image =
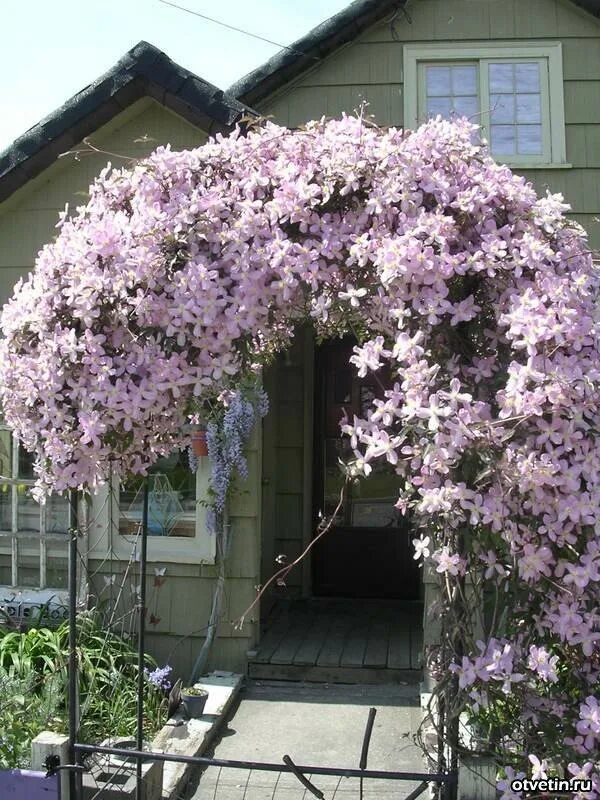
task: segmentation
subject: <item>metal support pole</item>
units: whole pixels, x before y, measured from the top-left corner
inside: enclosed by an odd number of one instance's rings
[[[148,519],[149,493],[149,479],[147,475],[144,479],[143,505],[140,555],[140,585],[138,626],[138,671],[137,702],[137,721],[136,742],[137,750],[142,752],[144,743],[143,734],[144,710],[144,679],[145,645],[146,597],[146,574]],[[142,800],[143,795],[142,776],[142,759],[138,757],[136,763],[136,800]]]
[[[77,626],[76,622],[77,606],[77,568],[78,546],[78,499],[76,490],[70,490],[69,497],[69,535],[68,568],[69,619],[68,693],[69,733],[69,757],[70,763],[75,764],[79,755],[75,749],[79,728],[79,690],[77,652]],[[81,775],[73,771],[69,775],[69,790],[71,800],[79,800],[81,796]]]

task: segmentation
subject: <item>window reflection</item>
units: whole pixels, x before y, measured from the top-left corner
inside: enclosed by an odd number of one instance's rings
[[[168,456],[159,460],[148,478],[149,484],[148,513],[148,536],[191,537],[195,536],[196,506],[196,475],[189,467],[187,450],[176,450]],[[144,491],[144,478],[139,475],[126,481],[122,486],[120,494],[120,513],[119,532],[123,535],[137,535],[142,520]]]
[[[323,443],[318,445],[322,450],[323,494],[320,503],[320,508],[325,517],[330,518],[338,505],[345,478],[339,462],[346,462],[355,458],[349,437],[341,435],[340,422],[344,412],[351,421],[354,416],[366,418],[374,399],[383,397],[383,392],[391,383],[391,378],[383,369],[364,378],[359,378],[354,367],[347,366],[356,340],[348,338],[343,340],[325,343],[321,349],[323,384],[322,390],[323,414]],[[399,513],[394,507],[398,494],[399,481],[393,467],[382,458],[371,462],[372,471],[369,477],[348,485],[346,492],[346,499],[335,521],[335,526],[352,527],[390,527],[398,525]]]

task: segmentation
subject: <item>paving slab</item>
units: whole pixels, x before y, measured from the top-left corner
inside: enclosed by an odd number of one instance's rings
[[[376,686],[312,684],[254,681],[241,690],[238,703],[216,742],[213,753],[216,758],[282,763],[282,756],[288,754],[296,764],[358,769],[364,732],[370,706],[377,709],[370,745],[367,768],[376,770],[426,772],[424,760],[413,739],[422,719],[418,687],[395,685]],[[312,797],[292,774],[210,767],[194,776],[184,796],[186,800],[305,800]],[[368,779],[363,782],[363,800],[399,800],[408,797],[419,782]],[[359,779],[316,775],[311,779],[328,800],[358,800],[360,793]]]

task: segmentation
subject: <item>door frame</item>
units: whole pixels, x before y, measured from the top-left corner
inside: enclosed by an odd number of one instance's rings
[[[313,491],[314,469],[314,433],[315,411],[315,343],[313,329],[306,325],[304,331],[303,364],[303,402],[304,424],[303,469],[303,511],[302,542],[303,550],[308,547],[313,537]],[[312,557],[310,551],[302,561],[302,596],[307,598],[312,596]]]

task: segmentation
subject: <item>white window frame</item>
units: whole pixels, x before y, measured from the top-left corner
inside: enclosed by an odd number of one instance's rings
[[[46,532],[46,505],[39,505],[39,515],[40,527],[39,531],[18,529],[18,510],[19,496],[18,487],[23,485],[30,487],[35,486],[35,480],[24,478],[18,476],[19,464],[19,451],[20,445],[17,438],[13,433],[12,438],[12,454],[11,473],[12,477],[2,476],[1,483],[9,485],[11,494],[11,531],[0,529],[0,552],[6,556],[10,550],[11,562],[11,582],[6,588],[31,593],[38,590],[53,589],[47,585],[47,545],[51,540],[64,545],[66,558],[68,549],[68,531],[56,533]],[[39,555],[39,585],[35,587],[21,586],[18,581],[18,564],[20,555],[34,556]],[[5,431],[11,431],[3,424],[0,428]],[[65,589],[56,589],[60,592]]]
[[[215,563],[216,551],[216,540],[214,534],[210,533],[206,524],[207,508],[204,502],[208,496],[211,471],[209,457],[199,457],[196,475],[196,510],[195,533],[194,537],[160,536],[148,536],[147,541],[147,558],[149,562],[197,564],[211,565]],[[124,535],[119,533],[120,511],[118,502],[119,492],[119,482],[115,477],[108,486],[103,487],[93,496],[90,517],[88,559],[101,558],[108,553],[117,560],[128,561],[133,556],[139,555],[139,535]]]
[[[487,70],[480,68],[489,60],[510,62],[515,61],[544,61],[547,65],[547,95],[542,81],[543,126],[546,156],[542,161],[539,156],[523,156],[507,157],[505,163],[512,167],[530,168],[567,168],[571,166],[566,160],[562,49],[561,42],[543,41],[492,41],[488,42],[446,42],[431,44],[404,45],[404,123],[406,129],[415,129],[419,123],[419,97],[424,88],[419,80],[422,65],[434,62],[448,63],[475,62],[479,65],[479,90],[480,102],[486,102],[485,98],[490,96],[487,90]],[[484,128],[489,125],[489,109],[482,108],[478,122]]]

